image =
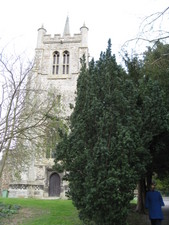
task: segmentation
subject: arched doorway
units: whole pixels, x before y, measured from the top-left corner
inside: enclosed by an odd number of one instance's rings
[[[55,196],[59,197],[60,195],[60,177],[57,173],[53,173],[50,177],[49,182],[49,196]]]

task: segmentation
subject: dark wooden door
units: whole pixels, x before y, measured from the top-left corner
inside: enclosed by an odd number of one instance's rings
[[[58,174],[57,173],[53,173],[50,177],[49,184],[49,196],[55,196],[59,197],[60,195],[60,178]]]

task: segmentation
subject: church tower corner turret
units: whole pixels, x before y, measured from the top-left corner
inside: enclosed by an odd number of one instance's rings
[[[38,33],[37,44],[37,48],[41,48],[43,44],[43,38],[47,31],[46,30],[43,26],[42,24],[42,27],[38,29]]]
[[[85,22],[82,27],[80,29],[82,37],[82,46],[84,47],[88,47],[88,30],[90,30],[86,27]]]

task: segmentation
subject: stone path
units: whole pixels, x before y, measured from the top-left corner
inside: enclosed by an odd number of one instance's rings
[[[163,198],[165,205],[166,206],[162,207],[163,214],[164,216],[164,220],[162,221],[162,225],[169,225],[169,197],[165,197]],[[148,216],[146,214],[145,219],[145,224],[143,225],[150,225],[151,223]]]
[[[162,225],[169,225],[169,205],[167,206],[166,206],[163,208],[164,220],[163,219]]]
[[[163,198],[164,200],[165,206],[163,208],[164,219],[162,225],[169,225],[169,197],[165,197]]]

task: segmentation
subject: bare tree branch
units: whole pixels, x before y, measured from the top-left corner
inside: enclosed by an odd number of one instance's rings
[[[139,54],[139,53],[141,50],[143,54],[143,48],[145,49],[148,44],[152,46],[153,45],[158,41],[167,41],[169,38],[168,23],[169,11],[169,7],[167,7],[161,12],[157,12],[150,15],[146,17],[142,20],[142,22],[139,27],[139,32],[136,37],[132,38],[131,39],[126,41],[122,46],[121,50],[122,52],[126,52],[127,50],[125,49],[129,48],[129,44],[130,46],[130,50],[132,47],[133,51],[134,51]]]
[[[6,58],[4,55],[3,57],[4,51],[0,55],[0,79],[4,82],[2,88],[2,99],[0,103],[0,111],[1,115],[0,120],[0,130],[1,134],[0,141],[0,152],[3,152],[3,157],[1,161],[0,172],[0,177],[1,177],[6,162],[9,156],[9,151],[21,151],[24,156],[31,153],[25,151],[25,148],[19,150],[19,145],[34,141],[35,146],[38,142],[38,139],[44,137],[46,131],[45,129],[47,117],[46,115],[51,114],[53,109],[56,104],[56,94],[55,92],[49,102],[48,91],[41,89],[35,85],[33,85],[33,79],[37,78],[32,76],[33,63],[29,61],[25,67],[24,61],[21,56]],[[15,154],[15,158],[19,156],[22,160],[21,154],[18,152],[20,154]]]

